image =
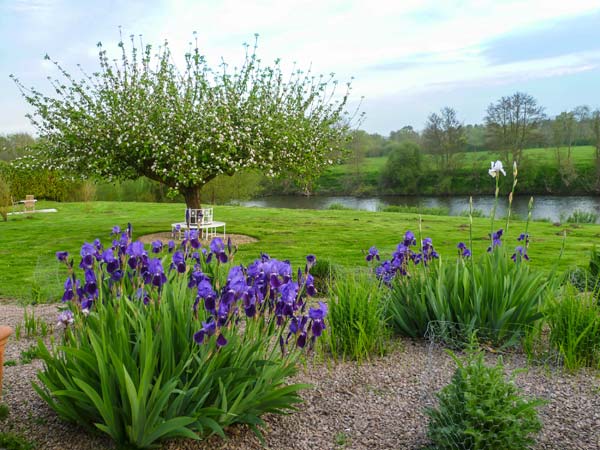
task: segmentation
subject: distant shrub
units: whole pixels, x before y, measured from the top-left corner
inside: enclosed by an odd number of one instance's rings
[[[389,189],[406,193],[419,193],[419,181],[422,173],[423,159],[421,150],[419,146],[413,142],[404,142],[400,144],[396,144],[389,154],[388,159],[381,173],[380,180],[380,184],[383,189]]]
[[[384,321],[383,302],[385,291],[381,289],[378,281],[365,272],[344,271],[339,273],[329,289],[328,314],[328,327],[325,341],[334,355],[359,361],[369,359],[372,354],[383,354],[385,347],[385,340],[388,334]]]
[[[12,204],[11,199],[11,194],[10,187],[6,181],[0,175],[0,215],[4,221],[8,221],[8,213]]]
[[[454,353],[449,352],[457,366],[451,382],[435,395],[439,402],[438,407],[426,409],[426,414],[429,418],[428,435],[437,450],[476,449],[526,450],[535,444],[535,436],[542,428],[536,408],[544,404],[542,400],[525,398],[514,382],[514,374],[506,381],[502,357],[498,358],[496,366],[486,366],[483,352],[476,349],[472,343],[462,362]]]

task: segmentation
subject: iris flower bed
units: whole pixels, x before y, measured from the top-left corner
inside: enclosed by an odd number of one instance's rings
[[[57,257],[68,270],[63,299],[65,306],[58,319],[65,328],[62,342],[48,348],[40,341],[39,348],[45,367],[38,375],[39,381],[34,387],[41,396],[62,418],[107,434],[119,445],[147,448],[159,440],[178,436],[196,439],[214,433],[224,436],[224,428],[235,423],[249,424],[260,437],[261,415],[267,412],[281,413],[292,410],[300,400],[298,392],[307,385],[285,383],[296,371],[296,363],[302,351],[312,348],[325,327],[326,306],[308,308],[305,296],[315,294],[310,268],[315,262],[314,256],[308,255],[306,267],[294,273],[290,264],[263,255],[247,267],[231,264],[236,250],[217,238],[212,241],[209,249],[202,248],[195,231],[188,232],[181,244],[153,242],[150,249],[132,239],[131,225],[124,233],[115,226],[112,244],[106,249],[100,240],[82,245],[80,262],[77,266],[66,252],[58,252]]]

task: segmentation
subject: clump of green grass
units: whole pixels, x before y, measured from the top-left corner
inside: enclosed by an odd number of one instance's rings
[[[385,290],[380,288],[379,282],[368,273],[360,271],[345,271],[338,274],[329,289],[330,297],[328,304],[327,329],[325,343],[335,357],[346,358],[359,361],[369,360],[372,355],[382,355],[385,351],[385,344],[388,333],[383,314]]]
[[[327,209],[330,210],[352,210],[355,208],[352,208],[339,202],[334,202],[330,204]]]
[[[0,449],[5,450],[33,450],[35,447],[34,443],[27,440],[23,437],[14,433],[0,432]]]
[[[477,218],[487,217],[483,210],[477,208],[473,208],[472,212],[467,209],[460,212],[459,216],[463,217],[467,217],[470,215],[473,217],[479,217]]]
[[[580,224],[594,224],[598,221],[599,215],[596,213],[590,211],[586,211],[577,209],[572,214],[565,218],[562,214],[561,217],[561,222]]]
[[[567,369],[573,371],[583,367],[600,368],[600,309],[594,296],[588,292],[581,293],[573,286],[568,284],[564,286],[562,294],[556,299],[550,302],[545,313],[547,323],[550,330],[549,341],[552,348],[560,353]]]
[[[391,212],[398,213],[415,214],[432,215],[443,216],[449,214],[449,209],[441,207],[427,207],[419,206],[397,205],[389,205],[387,206],[379,207],[379,212]]]

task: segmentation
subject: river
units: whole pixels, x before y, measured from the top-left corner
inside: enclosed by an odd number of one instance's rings
[[[263,198],[239,202],[242,205],[252,207],[291,208],[314,209],[327,209],[333,204],[341,204],[349,208],[370,211],[376,211],[381,208],[390,205],[401,205],[431,207],[440,207],[448,209],[450,215],[459,215],[468,209],[468,197],[446,197],[428,196],[420,197],[398,196],[365,197],[339,196],[313,196],[309,197],[295,196],[271,196]],[[532,214],[533,219],[547,219],[553,222],[557,222],[570,215],[576,210],[600,214],[600,196],[535,196]],[[494,202],[494,196],[478,196],[473,198],[474,208],[482,211],[486,215],[490,215]],[[526,218],[528,209],[529,196],[516,196],[513,202],[513,212],[522,218]],[[508,199],[504,196],[499,199],[496,216],[500,217],[506,214]]]

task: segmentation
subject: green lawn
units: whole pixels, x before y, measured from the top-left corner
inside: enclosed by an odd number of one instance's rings
[[[99,237],[108,245],[110,231],[113,225],[126,226],[127,222],[133,223],[134,236],[169,230],[171,223],[182,219],[184,205],[176,204],[99,202],[87,203],[67,203],[39,202],[37,208],[54,207],[58,209],[57,213],[12,217],[6,222],[0,222],[0,298],[47,301],[58,296],[65,276],[64,268],[56,263],[54,254],[58,249],[77,254],[81,243]],[[259,242],[242,246],[236,257],[238,262],[247,263],[266,251],[273,257],[290,259],[295,266],[303,263],[305,254],[313,253],[322,259],[328,259],[345,266],[363,266],[363,251],[374,245],[378,246],[387,257],[407,229],[418,231],[418,216],[414,214],[390,213],[375,213],[363,211],[328,211],[250,208],[226,206],[216,206],[215,219],[226,221],[228,232],[250,235],[258,238]],[[454,258],[457,241],[468,241],[468,217],[423,216],[423,235],[432,237],[437,248],[445,258]],[[562,229],[547,223],[531,223],[532,242],[529,250],[533,266],[547,270],[555,267],[562,243]],[[588,251],[594,242],[600,242],[600,226],[569,227],[565,253],[559,264],[560,269],[587,262]],[[489,229],[489,219],[475,219],[474,235],[475,253],[485,251]],[[505,245],[514,246],[516,237],[524,228],[524,222],[513,222]],[[497,222],[497,228],[504,225]]]

